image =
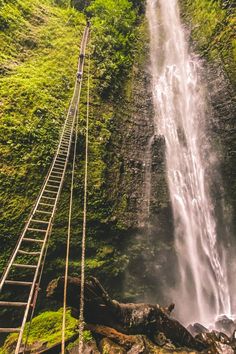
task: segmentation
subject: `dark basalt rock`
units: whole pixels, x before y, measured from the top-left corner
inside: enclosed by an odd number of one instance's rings
[[[190,324],[187,328],[192,335],[195,336],[199,334],[209,332],[207,328],[202,325],[198,323],[194,323],[196,324],[191,325]]]
[[[228,318],[227,316],[223,315],[216,320],[215,326],[217,330],[225,333],[230,336],[231,336],[236,329],[236,324],[233,320]]]

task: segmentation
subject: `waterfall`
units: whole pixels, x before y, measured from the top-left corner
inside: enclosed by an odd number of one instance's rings
[[[147,15],[150,31],[151,70],[153,83],[153,97],[155,112],[155,133],[165,136],[166,150],[166,159],[168,183],[174,218],[175,228],[175,246],[178,263],[178,274],[172,295],[178,311],[177,316],[184,322],[199,321],[204,324],[212,323],[219,314],[231,315],[230,294],[226,268],[224,247],[217,239],[217,231],[216,218],[211,193],[212,181],[210,172],[214,169],[215,158],[210,149],[207,128],[207,121],[205,93],[199,73],[201,69],[201,64],[198,58],[189,52],[184,30],[181,21],[177,0],[147,0]]]

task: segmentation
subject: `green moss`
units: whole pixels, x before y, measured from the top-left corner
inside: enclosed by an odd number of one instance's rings
[[[93,340],[93,338],[91,332],[87,330],[86,329],[83,333],[83,342],[86,343],[92,340]],[[79,339],[80,341],[79,337],[77,340],[69,344],[66,349],[68,350],[68,351],[72,349],[77,345],[79,344]]]
[[[28,345],[36,344],[37,342],[39,349],[41,345],[46,343],[46,346],[49,347],[55,344],[60,343],[62,334],[61,332],[62,326],[62,309],[56,312],[51,311],[45,312],[39,315],[33,319],[30,329],[30,333],[28,339]],[[78,321],[72,317],[69,310],[68,310],[66,314],[66,329],[65,338],[67,339],[71,337],[75,334],[76,326],[78,325]],[[16,333],[11,335],[9,335],[3,347],[0,352],[2,354],[12,354],[12,347],[15,343],[17,337]],[[28,323],[26,326],[25,333],[23,339],[23,343],[25,339],[28,327]]]
[[[133,53],[135,46],[137,36],[135,23],[136,24],[138,19],[137,14],[137,9],[134,9],[131,1],[127,0],[93,0],[87,10],[88,13],[92,16],[92,20],[94,31],[95,50],[94,55],[97,62],[97,76],[100,80],[100,92],[106,96],[111,96],[111,93],[117,93],[124,81],[125,76],[132,66],[133,60]]]
[[[0,58],[0,156],[1,160],[0,177],[0,204],[4,206],[0,216],[1,236],[8,248],[12,248],[21,230],[26,217],[42,184],[42,178],[45,174],[54,153],[63,120],[64,113],[68,106],[77,66],[78,49],[85,21],[84,16],[75,10],[57,7],[54,3],[49,0],[40,1],[20,0],[0,3],[1,8],[0,25],[2,22],[2,31],[0,35],[1,52],[4,56]],[[4,265],[8,252],[1,255],[0,264]]]

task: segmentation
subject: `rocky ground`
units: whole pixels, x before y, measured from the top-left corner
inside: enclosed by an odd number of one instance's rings
[[[156,304],[126,304],[113,301],[96,278],[90,277],[85,281],[85,303],[84,312],[85,316],[84,345],[83,354],[118,354],[179,353],[232,354],[236,352],[236,321],[225,316],[219,317],[212,330],[208,329],[198,323],[190,325],[187,329],[171,316],[175,304],[163,308]],[[33,319],[25,353],[50,353],[59,354],[61,350],[61,332],[62,310],[55,312],[45,312]],[[67,313],[66,322],[66,342],[67,354],[78,354],[79,342],[79,335],[78,331],[79,325],[78,317],[79,311],[79,303],[77,295],[80,291],[80,278],[68,277],[68,304],[70,308]],[[63,299],[63,290],[64,278],[57,278],[50,283],[47,290],[47,296],[58,302]],[[13,353],[17,337],[14,333],[8,337],[3,348],[0,349],[0,354],[9,354]]]

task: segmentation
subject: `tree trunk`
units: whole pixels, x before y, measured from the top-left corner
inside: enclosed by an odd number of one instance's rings
[[[135,304],[131,303],[125,304],[112,300],[97,279],[93,277],[88,277],[85,282],[85,287],[84,298],[85,304],[84,310],[85,322],[89,324],[94,324],[101,325],[113,328],[118,331],[127,335],[143,334],[155,342],[155,336],[160,332],[164,333],[166,338],[170,339],[175,346],[182,347],[188,347],[199,351],[205,349],[206,345],[202,342],[196,339],[176,320],[170,317],[169,313],[173,306],[172,304],[168,309],[164,309],[157,305],[143,304],[145,303]],[[76,318],[79,314],[80,296],[80,278],[74,277],[68,277],[67,305],[73,308],[73,313]],[[47,296],[62,301],[63,298],[64,276],[54,280],[48,285],[47,292]]]

